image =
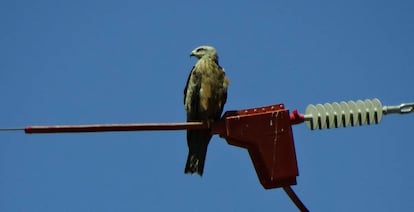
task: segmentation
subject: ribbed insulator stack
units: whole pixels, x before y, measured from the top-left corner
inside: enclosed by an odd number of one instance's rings
[[[361,100],[355,101],[327,103],[326,104],[308,105],[306,112],[305,118],[308,128],[312,130],[316,129],[335,128],[353,126],[376,124],[380,122],[383,115],[383,108],[381,102],[377,99],[368,99],[363,101]]]

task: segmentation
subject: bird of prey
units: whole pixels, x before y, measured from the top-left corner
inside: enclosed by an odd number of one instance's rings
[[[220,119],[223,108],[227,98],[227,89],[229,82],[226,76],[223,68],[219,65],[217,52],[215,48],[210,46],[201,46],[194,49],[189,56],[195,56],[198,60],[192,69],[187,81],[184,91],[184,103],[188,122],[200,122],[207,123],[209,127],[211,123]],[[204,167],[205,159],[209,142],[212,136],[209,129],[203,130],[187,130],[187,141],[189,152],[185,168],[185,173],[196,173],[202,176]]]

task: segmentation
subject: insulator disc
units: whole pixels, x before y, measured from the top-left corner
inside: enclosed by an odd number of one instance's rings
[[[315,106],[313,105],[308,105],[307,109],[306,110],[306,114],[307,114],[311,115],[312,119],[311,121],[306,122],[307,125],[309,129],[314,130],[317,125],[319,115],[317,110]]]
[[[358,113],[359,119],[359,125],[366,125],[367,123],[367,118],[369,115],[367,111],[368,109],[366,105],[363,100],[358,100],[356,103],[358,109],[359,115]]]
[[[328,103],[326,103],[325,105],[324,103],[324,107],[326,112],[326,128],[335,128],[335,112],[332,105]]]
[[[381,121],[383,113],[382,106],[382,105],[379,99],[374,99],[373,98],[372,103],[374,106],[375,111],[374,114],[374,123],[377,124]]]
[[[327,128],[326,127],[326,119],[327,115],[326,114],[325,108],[322,104],[318,104],[317,103],[316,108],[319,114],[318,122],[318,126],[317,124],[316,128],[321,129]]]
[[[351,122],[349,114],[350,109],[347,103],[343,101],[341,102],[340,103],[341,111],[339,111],[341,114],[341,120],[343,127],[350,126],[351,124]]]
[[[342,127],[346,127],[343,125],[342,118],[341,120],[342,116],[341,107],[339,103],[335,102],[333,104],[332,102],[332,107],[334,111],[334,120],[335,124],[334,127],[337,128]]]
[[[354,101],[350,101],[349,100],[348,105],[350,109],[351,110],[345,112],[348,112],[350,119],[351,126],[355,126],[359,125],[358,120],[358,109],[355,102]]]

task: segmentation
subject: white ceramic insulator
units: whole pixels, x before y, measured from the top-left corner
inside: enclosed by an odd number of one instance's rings
[[[369,99],[362,101],[363,100],[343,102],[337,103],[338,102],[331,103],[312,105],[308,105],[306,112],[306,123],[309,129],[313,130],[316,129],[337,128],[342,127],[378,124],[381,120],[383,114],[383,110],[381,102],[377,99]]]

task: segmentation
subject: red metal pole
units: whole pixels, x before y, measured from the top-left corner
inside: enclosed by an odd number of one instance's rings
[[[102,132],[125,131],[145,131],[149,130],[153,131],[158,130],[175,130],[198,129],[206,129],[209,127],[201,122],[186,122],[184,123],[151,123],[129,124],[105,124],[83,125],[65,125],[43,126],[29,126],[24,128],[25,134],[44,133],[70,133],[93,132]]]
[[[127,131],[141,131],[174,130],[201,129],[208,129],[207,125],[200,122],[186,122],[182,123],[144,123],[122,124],[103,124],[81,125],[62,125],[40,126],[29,126],[24,128],[25,134],[52,133],[69,133],[104,132]],[[303,114],[300,114],[296,109],[291,115],[290,113],[291,124],[298,124],[304,122]],[[217,134],[225,130],[225,126],[221,122],[213,123],[212,129],[212,133]],[[6,129],[9,130],[21,130],[19,129]]]

